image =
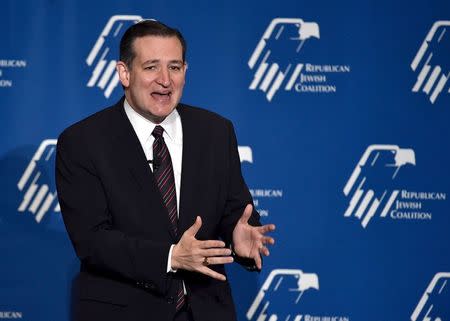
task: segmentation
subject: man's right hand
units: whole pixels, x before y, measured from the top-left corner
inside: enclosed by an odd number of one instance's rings
[[[218,240],[207,240],[203,241],[195,239],[195,236],[202,224],[201,216],[197,216],[196,220],[192,226],[184,232],[179,242],[174,247],[172,252],[171,263],[172,269],[181,269],[198,272],[209,276],[215,279],[225,281],[226,277],[222,274],[221,274],[211,269],[206,265],[219,264],[225,264],[232,263],[231,250],[225,247],[225,243]],[[208,264],[204,265],[206,261]]]

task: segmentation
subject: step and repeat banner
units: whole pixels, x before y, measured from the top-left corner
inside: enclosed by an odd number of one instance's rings
[[[210,109],[232,120],[236,128],[243,173],[264,223],[276,223],[275,243],[261,273],[249,273],[236,264],[227,268],[240,321],[450,321],[450,78],[450,4],[449,0],[373,1],[364,0],[324,1],[283,0],[277,1],[100,1],[8,0],[0,2],[0,137],[0,173],[0,318],[40,321],[70,319],[73,279],[80,268],[62,222],[54,181],[55,147],[59,133],[71,124],[115,102],[124,94],[115,71],[119,41],[126,28],[142,19],[153,18],[182,30],[188,44],[187,59],[189,66],[182,102]]]

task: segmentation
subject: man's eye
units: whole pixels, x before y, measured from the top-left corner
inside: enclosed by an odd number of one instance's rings
[[[150,70],[156,70],[156,66],[148,66],[143,69]]]
[[[170,66],[169,68],[172,70],[177,71],[181,70],[181,67],[179,66]]]

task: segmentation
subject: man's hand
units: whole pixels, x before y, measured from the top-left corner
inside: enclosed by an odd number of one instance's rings
[[[270,254],[268,249],[264,244],[274,244],[275,240],[271,237],[264,235],[268,232],[275,230],[275,224],[269,224],[262,226],[252,226],[247,223],[253,211],[253,206],[248,203],[241,217],[237,223],[233,231],[233,245],[235,253],[239,256],[245,258],[250,258],[254,260],[258,269],[261,269],[262,265],[260,254],[267,256]]]
[[[184,232],[179,242],[174,247],[172,251],[171,263],[172,269],[181,269],[198,272],[209,276],[215,279],[225,281],[227,277],[207,267],[207,265],[216,264],[225,264],[232,263],[231,250],[225,247],[225,243],[218,240],[209,240],[201,241],[196,239],[195,236],[202,224],[201,217],[197,216],[196,220],[192,226]]]

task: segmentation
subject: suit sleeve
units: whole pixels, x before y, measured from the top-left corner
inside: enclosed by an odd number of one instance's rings
[[[109,211],[107,199],[100,178],[81,134],[64,132],[58,139],[56,161],[56,181],[58,196],[65,225],[77,255],[83,264],[100,273],[116,277],[133,282],[136,285],[163,294],[167,291],[168,281],[169,276],[166,272],[170,244],[158,243],[148,240],[129,236],[118,230],[114,229],[111,215]]]
[[[238,152],[237,140],[232,122],[228,122],[228,136],[229,140],[228,144],[229,152],[228,150],[229,159],[228,163],[229,167],[227,196],[224,213],[221,222],[222,239],[228,244],[232,244],[232,234],[236,224],[240,218],[247,204],[253,204],[253,212],[249,220],[249,224],[255,226],[261,226],[259,213],[255,210],[252,197],[246,184],[242,176],[240,160]],[[237,257],[235,257],[235,261],[250,270],[255,270],[256,268],[254,260]]]

